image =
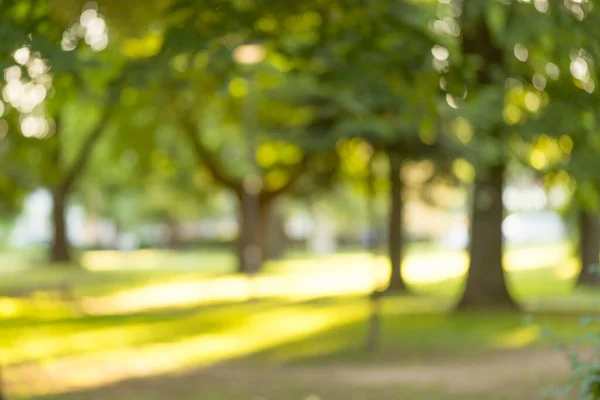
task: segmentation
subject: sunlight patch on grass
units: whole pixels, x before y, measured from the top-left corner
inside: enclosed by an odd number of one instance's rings
[[[247,279],[240,277],[232,277],[228,278],[204,279],[195,281],[160,284],[120,292],[113,295],[82,299],[83,308],[90,314],[118,314],[186,305],[224,301],[234,302],[248,299],[250,291]]]
[[[510,250],[504,257],[505,269],[508,271],[519,271],[535,269],[542,267],[553,266],[564,263],[570,258],[571,254],[570,246],[567,244],[558,244],[551,247],[546,246],[542,247],[534,247]]]
[[[197,278],[191,281],[167,283],[147,286],[124,291],[108,296],[84,299],[84,307],[92,314],[137,312],[147,310],[196,304],[205,304],[217,302],[238,302],[251,298],[262,298],[277,297],[289,300],[301,300],[327,296],[354,295],[365,294],[376,288],[384,287],[390,274],[387,257],[374,257],[366,253],[336,255],[315,259],[288,260],[271,264],[270,273],[260,275],[251,279],[239,276],[230,276],[215,278]],[[447,280],[461,278],[466,273],[468,266],[468,257],[465,251],[439,254],[420,254],[408,257],[403,267],[403,275],[409,284],[417,287]],[[533,270],[542,266],[555,265],[558,260],[567,260],[569,249],[567,245],[558,245],[553,247],[519,249],[508,253],[505,258],[506,270],[513,272]],[[148,252],[145,257],[153,257],[154,253]]]
[[[27,396],[101,386],[125,379],[181,371],[191,367],[207,366],[230,359],[247,356],[265,349],[308,337],[315,334],[366,317],[366,308],[349,307],[342,304],[323,308],[288,307],[261,313],[250,319],[229,329],[196,336],[171,343],[161,343],[135,348],[129,348],[47,361],[37,368],[28,365],[9,368],[6,374],[14,395]],[[37,384],[24,387],[20,383],[34,378],[38,377]],[[45,375],[53,378],[44,385],[38,378]],[[63,340],[70,341],[73,337],[67,336]]]
[[[55,319],[59,317],[72,316],[76,313],[75,306],[72,308],[60,301],[44,296],[33,296],[29,298],[20,298],[20,299],[0,297],[0,323],[4,320],[12,319],[27,316],[35,316],[36,319],[43,320]]]
[[[22,302],[13,299],[5,298],[0,297],[0,318],[4,318],[13,317],[19,314],[23,313],[23,306]]]
[[[528,326],[522,326],[502,335],[496,339],[494,345],[503,349],[516,349],[523,348],[534,343],[540,339],[540,326],[530,325]]]
[[[227,252],[213,251],[191,252],[177,252],[153,249],[144,249],[128,252],[109,250],[89,251],[82,255],[80,262],[83,267],[89,271],[112,271],[121,269],[136,270],[143,270],[164,269],[168,267],[172,268],[176,267],[180,270],[197,270],[212,274],[217,273],[227,273],[233,271],[234,259],[233,255]]]
[[[402,273],[407,282],[411,284],[416,284],[429,283],[443,280],[462,276],[466,273],[468,264],[468,255],[464,252],[458,252],[446,254],[437,254],[418,256],[408,258],[404,264]]]
[[[556,275],[558,279],[563,280],[571,279],[575,277],[579,274],[580,270],[579,262],[575,258],[571,258],[558,268]]]
[[[63,354],[73,354],[93,351],[100,352],[110,348],[126,347],[135,344],[136,340],[147,335],[149,329],[148,325],[140,323],[132,326],[106,326],[97,330],[76,332],[63,330],[41,329],[35,331],[23,332],[10,343],[10,347],[2,350],[4,361],[8,363],[16,363],[33,360],[44,360],[53,359]]]

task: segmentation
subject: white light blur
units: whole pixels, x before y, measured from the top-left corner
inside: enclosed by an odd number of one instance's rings
[[[22,71],[21,73],[21,68],[18,66],[14,65],[4,70],[4,77],[6,82],[9,82],[15,80],[19,80],[21,77]]]
[[[46,88],[42,85],[38,84],[33,87],[31,92],[33,97],[35,101],[39,104],[45,100],[47,92]]]
[[[49,130],[49,125],[47,121],[42,117],[37,116],[29,115],[22,120],[21,125],[21,130],[24,136],[27,137],[43,138],[48,134]]]
[[[79,22],[72,25],[68,30],[64,32],[61,46],[64,51],[73,51],[77,46],[79,40],[84,39],[87,44],[96,52],[104,50],[109,45],[107,23],[102,16],[97,12],[96,3],[89,3],[84,6],[84,10],[80,16]]]
[[[517,43],[514,47],[514,53],[515,57],[520,61],[523,62],[527,61],[528,57],[528,50],[526,47],[519,43]]]
[[[86,27],[90,26],[93,22],[97,19],[98,15],[97,11],[93,9],[87,9],[82,12],[82,13],[80,17],[80,22],[81,26]]]
[[[61,42],[61,47],[63,51],[71,51],[75,49],[77,45],[77,39],[69,32],[65,32],[65,34],[63,34],[63,38]]]
[[[4,87],[2,93],[4,100],[9,103],[14,104],[18,103],[23,95],[24,91],[23,84],[18,80],[10,80]]]
[[[546,83],[546,79],[541,74],[535,73],[532,79],[533,86],[537,89],[541,91],[545,89]]]
[[[97,36],[91,36],[87,33],[85,37],[86,43],[88,43],[94,51],[101,51],[105,49],[107,47],[108,43],[108,37],[106,33],[101,34],[103,35]]]
[[[534,0],[534,6],[538,12],[544,13],[548,12],[549,8],[549,4],[548,0]]]
[[[559,67],[555,64],[550,62],[546,66],[546,72],[550,78],[554,80],[558,80],[560,76],[560,71]]]
[[[449,51],[447,48],[437,45],[432,48],[431,52],[435,59],[442,61],[446,61],[449,57]]]
[[[263,61],[266,55],[266,51],[263,45],[256,44],[240,45],[234,50],[233,55],[234,61],[239,64],[246,65],[250,65],[257,64]]]
[[[23,113],[29,113],[35,110],[46,99],[48,88],[51,88],[51,77],[45,73],[47,66],[42,60],[28,53],[28,63],[31,80],[22,81],[24,78],[20,67],[16,65],[7,68],[4,72],[6,83],[2,89],[2,98],[13,107]],[[21,60],[25,59],[24,55]]]
[[[14,52],[13,57],[18,64],[22,65],[26,64],[29,59],[30,55],[30,49],[26,47],[22,47]]]
[[[448,94],[446,94],[446,99],[447,103],[451,108],[455,109],[459,108],[458,107],[452,95]]]
[[[52,88],[52,76],[49,71],[50,67],[38,52],[33,52],[27,47],[21,47],[12,54],[15,64],[3,70],[5,84],[0,86],[1,90],[0,113],[1,118],[9,106],[19,112],[19,126],[23,136],[42,139],[48,136],[51,132],[51,121],[47,120],[43,104]],[[0,127],[5,135],[8,129],[8,125]],[[6,121],[0,120],[0,125],[7,124]],[[64,37],[68,36],[70,32],[65,32]],[[102,22],[96,26],[103,26]],[[81,29],[80,25],[77,29]]]
[[[433,60],[433,64],[435,69],[440,72],[446,72],[448,69],[449,65],[448,61],[444,61],[434,58]]]
[[[100,36],[105,32],[106,28],[106,24],[104,20],[100,18],[94,18],[87,26],[83,24],[81,25],[86,28],[87,28],[86,33],[86,35],[96,36],[96,37]]]
[[[46,64],[43,60],[39,58],[34,58],[36,59],[31,60],[28,65],[28,75],[32,78],[36,78],[43,74],[48,70],[48,66]]]
[[[446,35],[455,37],[460,35],[460,26],[454,18],[448,17],[443,18],[445,19],[440,19],[433,22],[432,29],[436,34],[442,35]]]
[[[568,203],[569,199],[569,195],[568,190],[562,187],[554,186],[550,191],[548,195],[548,199],[551,207],[556,208],[562,207]]]
[[[453,18],[446,17],[444,21],[446,24],[447,34],[451,36],[456,37],[460,35],[460,26],[457,21]]]
[[[589,72],[588,65],[584,58],[578,57],[570,63],[570,71],[573,77],[582,81],[588,80],[589,76]]]
[[[571,11],[578,20],[581,21],[585,18],[585,13],[583,9],[580,5],[574,4],[573,4],[570,8]]]

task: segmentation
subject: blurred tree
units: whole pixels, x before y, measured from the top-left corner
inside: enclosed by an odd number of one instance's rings
[[[589,39],[599,33],[600,14],[593,10],[589,2],[576,3],[566,2],[562,5],[548,3],[542,7],[533,5],[524,5],[519,15],[522,23],[534,20],[547,31],[561,32],[560,37],[552,38],[526,30],[515,47],[515,56],[521,59],[521,69],[529,82],[513,80],[510,86],[511,105],[509,119],[521,126],[520,134],[526,141],[516,141],[514,148],[536,170],[545,175],[545,181],[549,184],[558,183],[571,189],[574,195],[572,205],[578,214],[577,223],[579,230],[579,254],[582,267],[577,284],[597,284],[600,280],[594,268],[598,263],[598,254],[600,250],[600,230],[597,219],[600,182],[594,168],[600,149],[598,138],[598,118],[595,111],[599,105],[595,83],[598,79],[595,61],[600,55],[597,48]]]
[[[275,141],[263,136],[257,150],[252,152],[254,158],[249,162],[258,164],[258,175],[245,176],[244,168],[248,168],[243,152],[234,148],[235,142],[229,141],[220,146],[223,152],[229,150],[231,157],[238,158],[238,164],[224,163],[217,150],[209,148],[197,133],[203,131],[199,124],[188,116],[182,115],[181,120],[184,124],[183,128],[201,165],[206,167],[215,181],[234,192],[239,202],[239,213],[240,229],[237,250],[238,250],[239,272],[256,272],[261,265],[266,254],[267,226],[269,225],[275,200],[280,196],[288,192],[303,174],[308,158],[294,142],[286,141],[283,137]],[[253,202],[246,201],[248,196],[256,196],[256,209]],[[243,141],[239,145],[246,146]]]
[[[69,197],[82,174],[101,135],[106,131],[116,92],[115,80],[123,60],[99,52],[108,46],[106,22],[95,8],[85,8],[78,17],[78,22],[67,21],[63,17],[60,4],[50,1],[7,1],[2,3],[2,18],[4,34],[10,37],[12,41],[3,43],[0,59],[6,66],[4,77],[3,96],[12,135],[22,134],[28,140],[20,140],[27,149],[28,158],[22,161],[30,163],[32,169],[39,171],[37,184],[51,191],[53,200],[53,232],[49,255],[50,262],[67,262],[71,260],[66,231],[66,209]],[[84,39],[89,46],[78,46],[79,42]]]
[[[600,149],[600,144],[597,139],[597,123],[591,106],[597,100],[587,93],[583,93],[570,82],[560,82],[555,86],[551,85],[546,89],[549,96],[548,103],[540,117],[539,127],[544,133],[535,137],[526,153],[529,163],[544,176],[544,180],[547,186],[557,185],[571,191],[571,199],[567,212],[567,217],[575,218],[575,223],[578,228],[578,251],[581,264],[581,271],[577,281],[578,285],[594,285],[600,283],[600,277],[597,272],[600,250],[600,225],[598,221],[598,205],[600,197],[600,181],[594,168]]]
[[[133,102],[121,105],[121,110],[115,117],[120,129],[109,131],[105,140],[97,147],[98,156],[91,162],[89,174],[91,178],[82,183],[82,193],[86,208],[97,216],[114,221],[121,229],[129,231],[136,230],[143,224],[160,224],[171,232],[168,246],[179,247],[178,224],[198,218],[218,215],[228,210],[226,204],[222,204],[222,192],[211,183],[211,177],[205,169],[198,168],[194,153],[181,138],[176,126],[164,120],[154,109],[155,99],[151,91],[146,90]],[[122,131],[130,132],[123,138]],[[113,160],[109,166],[106,160]]]
[[[313,153],[323,151],[317,143],[307,137],[318,139],[320,134],[332,127],[331,118],[318,109],[309,95],[301,99],[283,99],[286,91],[316,92],[314,62],[297,51],[305,45],[313,52],[317,42],[304,43],[305,35],[311,35],[320,26],[314,22],[320,15],[308,11],[304,6],[256,5],[229,3],[210,4],[195,2],[176,2],[170,11],[188,22],[171,26],[166,32],[162,51],[159,57],[173,78],[186,84],[176,94],[171,107],[197,156],[198,162],[208,170],[216,181],[236,194],[240,207],[240,236],[238,242],[239,268],[240,272],[251,272],[259,268],[265,254],[266,236],[265,228],[277,198],[291,191],[298,180],[304,175]],[[198,111],[190,108],[195,101],[209,105]],[[288,19],[290,24],[278,25],[277,19]],[[261,45],[246,45],[257,40],[261,40]],[[225,162],[235,157],[239,163]],[[249,56],[252,60],[243,60]]]
[[[447,99],[449,105],[454,108],[459,103],[466,118],[463,135],[469,132],[477,132],[479,152],[476,160],[474,190],[472,203],[469,253],[470,261],[466,285],[461,299],[458,305],[459,309],[478,307],[496,307],[517,308],[507,289],[502,261],[503,249],[502,223],[503,217],[503,189],[507,158],[506,147],[503,143],[506,132],[502,111],[507,61],[500,37],[507,28],[502,18],[513,8],[491,2],[466,0],[461,5],[451,2],[450,15],[442,27],[450,36],[457,37],[460,33],[460,73],[469,89],[468,106],[459,102],[460,96],[466,96],[466,89],[449,85]],[[500,19],[500,28],[492,24],[491,17]],[[461,25],[456,21],[459,14],[461,19]],[[470,138],[464,137],[467,144]]]
[[[365,186],[361,192],[373,198],[373,177],[369,167],[378,150],[386,154],[389,160],[389,181],[388,247],[391,265],[391,277],[387,291],[407,290],[400,271],[402,259],[402,185],[400,171],[404,162],[408,160],[435,155],[434,144],[436,140],[435,124],[438,77],[431,63],[431,52],[434,42],[420,27],[426,19],[422,7],[416,7],[404,2],[374,1],[365,4],[345,2],[331,8],[344,14],[345,18],[334,20],[332,9],[323,11],[322,21],[327,21],[326,32],[318,43],[317,60],[327,61],[322,55],[327,55],[329,65],[323,68],[324,87],[329,89],[330,97],[343,109],[333,134],[345,144],[339,147],[345,172]],[[376,222],[372,211],[370,236],[376,235]],[[380,21],[377,25],[371,24],[372,20]]]
[[[461,14],[462,24],[437,22],[437,27],[452,36],[461,35],[462,53],[458,62],[459,72],[469,87],[468,100],[462,102],[460,87],[452,87],[454,80],[444,78],[444,85],[448,87],[448,104],[464,117],[469,124],[461,123],[456,135],[477,138],[475,144],[469,146],[478,152],[472,155],[476,173],[472,216],[469,277],[459,308],[486,306],[514,307],[514,303],[508,294],[502,271],[502,186],[507,163],[514,154],[540,171],[571,152],[573,136],[586,137],[589,130],[579,131],[588,108],[597,105],[597,101],[587,94],[594,92],[594,81],[591,77],[592,65],[590,54],[597,50],[588,41],[598,30],[598,15],[592,12],[589,3],[515,2],[507,5],[489,1],[465,1],[461,10],[458,4],[451,4],[447,10],[451,17]],[[572,171],[579,182],[584,182],[587,166]],[[481,135],[489,131],[492,135]]]

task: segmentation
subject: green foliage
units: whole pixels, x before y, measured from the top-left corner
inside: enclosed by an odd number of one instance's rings
[[[565,355],[568,358],[571,372],[568,381],[561,385],[556,385],[546,389],[547,394],[552,398],[561,399],[573,395],[580,400],[593,400],[600,399],[600,363],[597,358],[599,349],[597,334],[595,326],[596,319],[590,316],[580,318],[579,327],[584,328],[587,332],[576,337],[569,342],[565,343],[566,338],[559,338],[563,343],[559,348]],[[553,329],[548,329],[546,335],[556,341],[555,335]]]

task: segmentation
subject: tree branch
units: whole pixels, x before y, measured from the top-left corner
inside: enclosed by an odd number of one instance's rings
[[[95,146],[97,142],[104,132],[107,124],[108,124],[111,111],[113,108],[107,105],[104,110],[99,120],[85,140],[75,160],[71,166],[67,171],[61,185],[61,189],[67,191],[72,187],[85,168]]]
[[[197,134],[197,125],[188,117],[181,118],[184,133],[188,138],[196,155],[197,161],[206,167],[215,180],[221,184],[233,190],[237,193],[241,193],[243,185],[241,181],[234,178],[225,173],[224,169],[202,142]]]
[[[304,155],[302,159],[294,168],[288,181],[282,186],[276,189],[272,190],[264,190],[261,195],[261,199],[268,202],[290,190],[297,181],[303,176],[310,157],[308,155]]]

